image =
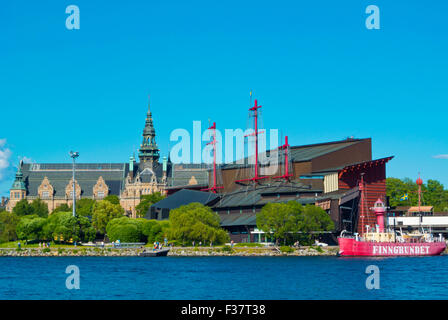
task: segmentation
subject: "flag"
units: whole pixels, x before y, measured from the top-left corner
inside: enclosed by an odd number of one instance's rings
[[[403,201],[408,200],[408,194],[404,194],[401,198],[400,196],[400,201]]]

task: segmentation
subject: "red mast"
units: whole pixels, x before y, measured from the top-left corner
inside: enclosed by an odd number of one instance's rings
[[[283,150],[284,150],[285,155],[284,153],[285,158],[284,161],[284,166],[285,170],[283,175],[274,177],[274,179],[281,178],[286,179],[284,180],[289,180],[289,177],[294,176],[291,174],[289,174],[289,170],[288,153],[288,146],[289,148],[288,140],[288,136],[285,136],[285,144],[279,147],[278,149]]]
[[[211,142],[207,143],[207,145],[212,145],[213,147],[213,185],[211,188],[201,189],[201,191],[210,191],[214,193],[217,193],[216,189],[224,188],[221,186],[222,187],[217,187],[217,183],[216,166],[216,143],[217,145],[216,136],[216,124],[214,121],[212,126],[208,128],[208,130],[212,130],[212,134],[213,138]]]
[[[361,208],[360,212],[361,216],[361,227],[360,234],[363,235],[365,226],[364,225],[364,215],[366,212],[364,211],[365,207],[364,202],[365,201],[364,196],[364,173],[361,173],[361,180],[359,184],[359,189],[361,196],[360,203],[361,201]]]
[[[257,104],[257,99],[255,99],[254,103],[254,107],[250,108],[248,111],[253,112],[254,120],[254,124],[255,130],[252,134],[246,135],[246,137],[251,136],[255,136],[255,173],[254,177],[246,179],[236,180],[235,182],[239,183],[237,182],[251,181],[255,182],[261,179],[265,179],[269,177],[267,176],[259,176],[258,165],[258,134],[263,132],[258,132],[258,109],[262,107],[263,106]]]
[[[416,183],[418,186],[418,201],[419,213],[421,213],[421,194],[422,192],[421,187],[423,183],[423,181],[420,177],[420,173],[419,172],[419,176],[417,180],[416,179]]]

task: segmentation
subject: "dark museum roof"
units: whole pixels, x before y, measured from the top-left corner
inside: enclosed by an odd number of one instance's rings
[[[99,164],[80,163],[76,165],[76,180],[80,186],[82,191],[81,197],[89,197],[93,196],[93,188],[100,176],[104,179],[109,188],[110,194],[118,195],[121,189],[128,171],[128,165],[115,163],[113,164]],[[55,190],[54,197],[65,197],[65,189],[72,177],[72,164],[66,163],[56,163],[52,164],[46,163],[41,164],[23,164],[22,170],[24,181],[27,188],[27,196],[38,196],[38,187],[46,176]]]
[[[254,189],[252,186],[242,187],[233,192],[221,195],[220,200],[213,206],[216,210],[218,208],[247,207],[262,206],[268,203],[283,203],[286,201],[294,200],[304,204],[309,203],[314,203],[314,197],[300,198],[300,194],[307,193],[311,193],[313,194],[322,192],[322,190],[314,190],[308,185],[297,182],[291,182],[287,183],[281,182],[275,182],[268,185],[258,187]]]
[[[186,205],[190,203],[197,202],[202,204],[207,205],[213,202],[220,197],[216,194],[212,193],[186,189],[183,189],[152,205],[155,209],[174,209],[179,207],[183,205]]]
[[[82,189],[81,197],[93,197],[93,188],[101,176],[109,188],[109,194],[119,195],[124,188],[125,184],[125,180],[129,172],[129,163],[76,163],[76,180]],[[54,197],[65,197],[65,189],[72,177],[72,163],[34,163],[30,164],[24,163],[22,166],[23,179],[27,192],[27,196],[34,197],[38,196],[38,189],[43,180],[46,176],[55,190]],[[170,187],[191,186],[190,182],[193,176],[198,185],[208,186],[208,169],[197,165],[181,165],[169,164],[167,167],[167,185]],[[159,183],[163,176],[163,165],[160,163],[155,163],[152,170],[148,169],[139,169],[139,163],[134,163],[134,179],[139,171],[141,181],[144,183],[151,182],[154,173]]]
[[[299,146],[293,146],[289,148],[290,152],[291,162],[300,162],[309,161],[316,158],[339,150],[356,144],[370,139],[358,139],[348,138],[344,140],[315,144]],[[221,167],[223,169],[228,169],[241,168],[246,166],[250,158],[248,157],[243,159],[244,163],[236,163],[226,164]],[[266,154],[269,155],[270,151]]]

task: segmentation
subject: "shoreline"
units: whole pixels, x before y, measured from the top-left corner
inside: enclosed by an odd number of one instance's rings
[[[293,248],[294,252],[288,253],[279,252],[275,247],[234,247],[231,252],[224,251],[222,247],[172,247],[167,256],[184,257],[228,256],[292,256],[336,256],[338,250],[338,246],[319,247],[319,248],[312,246],[304,246],[299,248]],[[0,248],[0,257],[82,257],[86,256],[95,257],[135,257],[145,250],[150,251],[151,247],[119,249],[109,248],[102,248],[82,247],[72,248],[51,248],[45,252],[43,248],[24,248],[19,251],[13,248]]]

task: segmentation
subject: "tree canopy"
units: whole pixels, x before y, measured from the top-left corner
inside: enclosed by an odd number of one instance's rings
[[[120,204],[120,200],[118,196],[116,195],[109,195],[107,196],[103,199],[103,200],[111,202],[113,204]]]
[[[48,216],[48,212],[49,213],[47,204],[39,198],[35,198],[31,203],[28,203],[28,200],[24,199],[20,200],[14,207],[12,212],[18,216],[33,215],[37,215],[44,218]]]
[[[136,212],[138,217],[144,217],[151,206],[152,204],[156,203],[165,198],[166,197],[159,192],[156,192],[148,195],[143,195],[142,194],[140,203],[136,206]]]
[[[213,212],[210,207],[197,203],[191,203],[170,211],[169,219],[171,227],[170,230],[171,238],[179,240],[185,243],[193,241],[212,242],[217,244],[229,241],[229,237],[226,231],[220,228],[220,219],[217,213]]]
[[[80,241],[87,242],[93,240],[95,237],[96,231],[92,226],[88,218],[83,216],[79,216],[73,217],[72,212],[57,212],[50,215],[43,227],[43,235],[45,239],[61,239],[65,241],[72,239],[75,241]]]
[[[5,242],[12,241],[17,239],[16,228],[19,221],[20,220],[18,216],[13,213],[4,210],[0,210],[0,243]]]
[[[308,233],[312,231],[329,231],[334,229],[334,224],[329,215],[324,210],[319,207],[311,205],[308,205],[304,207],[299,203],[295,201],[291,201],[287,203],[267,203],[256,216],[257,228],[268,234],[270,234],[276,239],[283,240],[284,243],[293,238],[295,234],[299,232]]]
[[[120,242],[137,242],[146,241],[145,237],[142,232],[143,228],[143,223],[147,220],[143,219],[132,219],[123,215],[122,217],[113,219],[109,221],[106,228],[107,234],[110,240],[113,241],[120,240]]]
[[[96,203],[96,201],[92,199],[86,198],[82,198],[84,199],[77,200],[76,203],[76,215],[87,217],[92,217],[93,213],[93,209]]]
[[[114,204],[108,201],[98,201],[94,206],[92,216],[92,224],[97,231],[102,234],[106,234],[106,227],[111,219],[123,217],[124,209],[118,204]]]
[[[418,186],[415,181],[408,178],[402,180],[397,178],[386,178],[387,195],[389,198],[389,206],[414,206],[418,205]],[[429,179],[422,186],[422,205],[434,206],[434,212],[448,211],[448,192],[440,182],[436,180]],[[406,194],[408,195],[408,200],[401,200],[401,197]]]

